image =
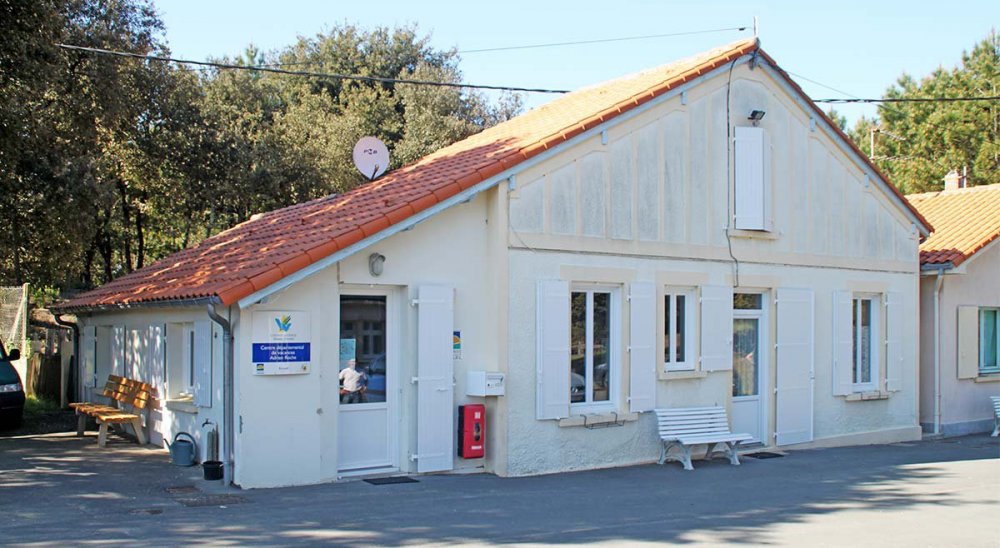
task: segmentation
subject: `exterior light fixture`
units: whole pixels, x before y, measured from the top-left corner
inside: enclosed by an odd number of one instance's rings
[[[752,122],[755,127],[759,121],[765,116],[766,112],[762,110],[752,110],[748,118]]]
[[[369,272],[374,277],[378,277],[383,273],[384,265],[386,258],[384,255],[377,253],[372,253],[369,257]]]

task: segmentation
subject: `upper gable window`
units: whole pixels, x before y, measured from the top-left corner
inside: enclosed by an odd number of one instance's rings
[[[735,228],[741,230],[771,231],[773,226],[771,206],[770,146],[765,130],[759,127],[736,127],[734,143],[735,169]]]

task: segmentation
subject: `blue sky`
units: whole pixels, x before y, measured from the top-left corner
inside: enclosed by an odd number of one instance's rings
[[[939,66],[952,67],[960,62],[962,54],[1000,23],[1000,1],[930,2],[920,0],[811,2],[708,1],[528,1],[458,2],[306,0],[263,1],[259,0],[170,0],[155,3],[167,27],[166,37],[174,56],[199,60],[238,53],[251,43],[267,51],[293,43],[297,36],[311,36],[345,22],[368,28],[413,24],[430,36],[433,47],[471,49],[676,33],[744,26],[751,27],[754,15],[759,17],[761,45],[785,70],[859,97],[880,97],[903,71],[921,77]],[[573,89],[652,67],[752,35],[749,29],[742,32],[730,31],[579,46],[463,54],[460,66],[468,83]],[[843,97],[836,92],[797,77],[804,90],[813,98]],[[852,120],[875,112],[875,106],[838,105],[837,110]],[[533,94],[526,97],[527,106],[537,106],[554,96]]]

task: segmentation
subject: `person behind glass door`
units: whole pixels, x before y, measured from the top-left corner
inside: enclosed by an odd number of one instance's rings
[[[348,367],[340,371],[339,376],[341,385],[340,392],[342,404],[365,403],[365,393],[367,382],[367,376],[363,371],[359,371],[356,366],[356,359],[350,359],[347,363]]]

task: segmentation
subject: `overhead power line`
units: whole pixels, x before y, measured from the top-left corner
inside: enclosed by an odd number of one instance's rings
[[[369,76],[331,73],[323,73],[282,69],[265,66],[248,65],[188,60],[162,56],[137,54],[138,53],[62,44],[55,44],[60,48],[73,51],[78,51],[96,54],[138,59],[147,61],[170,62],[181,64],[216,68],[226,70],[239,70],[280,74],[318,78],[385,83],[419,85],[439,87],[537,93],[564,94],[570,91],[566,90],[507,86],[483,85],[443,82],[427,80],[414,80]]]
[[[965,102],[988,101],[1000,101],[1000,95],[995,96],[951,97],[897,98],[883,98],[879,99],[861,98],[814,99],[814,103],[902,103],[925,102]]]
[[[747,29],[747,26],[734,27],[681,32],[662,34],[599,39],[526,45],[497,47],[489,48],[462,50],[457,52],[461,54],[481,53],[503,51],[544,48],[604,43],[643,40],[670,37],[682,36],[733,31],[743,31]]]

